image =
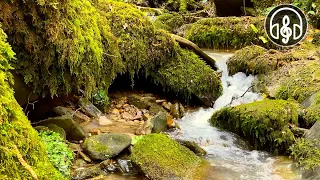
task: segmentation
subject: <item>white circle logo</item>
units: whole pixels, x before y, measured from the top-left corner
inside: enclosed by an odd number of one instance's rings
[[[272,10],[267,16],[265,23],[265,30],[270,40],[274,43],[280,46],[292,46],[302,41],[305,36],[307,32],[308,25],[307,20],[305,15],[298,7],[291,5],[279,5]]]

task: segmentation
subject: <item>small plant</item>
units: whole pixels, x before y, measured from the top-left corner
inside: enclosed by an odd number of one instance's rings
[[[254,24],[250,24],[251,29],[255,32],[253,33],[256,33],[256,35],[259,31]],[[268,41],[265,37],[261,36],[259,36],[259,38],[265,45]]]
[[[107,107],[109,104],[109,99],[107,91],[105,90],[100,89],[100,90],[95,91],[93,95],[93,104],[96,105],[99,109],[103,111],[105,107]]]
[[[141,136],[134,136],[132,139],[132,140],[131,144],[134,145],[145,136],[139,135]]]
[[[320,166],[320,149],[313,143],[305,139],[301,139],[298,139],[295,144],[291,147],[290,146],[291,156],[298,162],[295,164],[306,170],[312,170],[316,167]]]
[[[49,160],[53,165],[64,177],[68,178],[70,175],[70,168],[72,164],[73,158],[74,158],[72,150],[68,148],[64,141],[60,136],[58,133],[51,131],[40,131],[39,135],[43,142],[45,143]]]

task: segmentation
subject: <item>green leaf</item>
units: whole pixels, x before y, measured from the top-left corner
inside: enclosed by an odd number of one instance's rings
[[[312,3],[312,8],[315,9],[316,9],[317,6],[315,2]]]
[[[308,14],[315,15],[316,15],[315,11],[309,11]]]
[[[264,44],[268,42],[268,41],[265,37],[261,36],[258,38],[263,41],[261,42],[265,43]]]
[[[133,145],[137,143],[137,142],[143,138],[142,134],[141,136],[134,136],[132,139],[131,144]]]
[[[254,24],[250,24],[250,26],[255,33],[258,33],[258,30]]]

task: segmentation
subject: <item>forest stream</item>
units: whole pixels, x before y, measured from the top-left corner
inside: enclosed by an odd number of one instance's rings
[[[246,180],[297,180],[301,179],[301,173],[294,165],[292,160],[287,156],[275,156],[267,152],[254,150],[248,142],[234,133],[224,131],[210,125],[209,120],[212,114],[216,111],[226,106],[236,106],[240,104],[248,103],[261,100],[262,96],[249,90],[255,77],[251,75],[247,76],[245,73],[239,72],[232,76],[228,76],[227,61],[234,54],[227,51],[205,50],[208,55],[217,60],[217,67],[222,73],[221,79],[223,86],[223,94],[217,100],[212,108],[201,108],[189,110],[183,118],[177,121],[180,129],[169,133],[172,138],[194,141],[209,153],[204,157],[211,165],[210,171],[205,175],[203,179],[208,180],[237,180],[241,179]],[[125,179],[142,179],[139,177],[112,175],[112,179],[122,180]]]

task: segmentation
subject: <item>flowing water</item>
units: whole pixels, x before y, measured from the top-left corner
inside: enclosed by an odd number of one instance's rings
[[[215,111],[227,106],[234,106],[245,103],[261,100],[262,98],[260,94],[253,93],[250,89],[254,76],[251,75],[247,76],[243,73],[238,73],[229,77],[226,62],[232,55],[232,53],[228,53],[207,51],[208,55],[217,60],[217,67],[222,73],[221,77],[223,88],[223,95],[216,100],[213,108],[205,109],[201,108],[187,113],[178,123],[181,128],[181,130],[170,133],[171,137],[187,140],[191,140],[195,141],[208,152],[206,158],[212,165],[212,171],[204,178],[210,180],[215,180],[219,179],[224,180],[236,180],[240,179],[253,180],[282,180],[280,179],[289,180],[301,179],[301,176],[298,170],[294,170],[292,162],[288,157],[282,156],[273,156],[266,152],[253,150],[247,142],[236,135],[232,133],[220,130],[217,128],[211,126],[208,120]]]

